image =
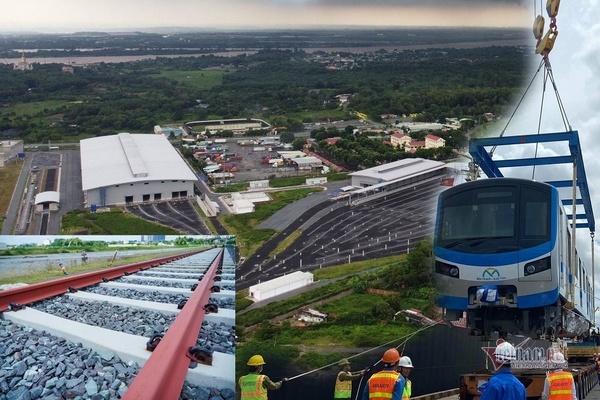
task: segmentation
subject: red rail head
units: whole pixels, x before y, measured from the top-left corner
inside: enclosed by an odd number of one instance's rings
[[[189,348],[196,345],[198,334],[202,325],[205,312],[203,308],[210,298],[210,290],[218,267],[223,256],[223,250],[221,250],[210,266],[207,272],[169,329],[138,374],[124,395],[122,400],[156,400],[179,399],[191,360],[186,355]]]
[[[130,273],[138,272],[141,268],[147,268],[158,263],[172,261],[196,254],[205,250],[197,250],[190,252],[172,256],[162,257],[147,261],[116,267],[62,278],[12,289],[0,291],[0,312],[8,311],[10,303],[28,304],[48,298],[66,293],[70,287],[79,289],[96,284],[101,282],[103,278],[109,279],[115,279],[122,276],[125,272]]]

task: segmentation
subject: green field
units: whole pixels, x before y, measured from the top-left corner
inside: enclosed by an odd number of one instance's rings
[[[12,115],[15,117],[31,116],[39,113],[46,112],[50,114],[58,111],[62,107],[68,107],[71,103],[66,101],[60,100],[47,100],[49,101],[44,101],[25,103],[19,103],[12,105],[9,109]],[[6,111],[2,112],[0,110],[0,116],[9,115]]]
[[[61,234],[93,234],[108,235],[133,235],[164,234],[169,235],[178,234],[179,232],[173,229],[146,221],[119,210],[115,211],[99,213],[92,213],[88,211],[77,210],[66,214],[63,218],[62,225]]]
[[[215,87],[221,85],[223,76],[229,72],[224,71],[209,70],[194,70],[190,71],[163,71],[159,74],[154,74],[153,76],[163,77],[177,82],[192,89],[199,90],[207,90]]]

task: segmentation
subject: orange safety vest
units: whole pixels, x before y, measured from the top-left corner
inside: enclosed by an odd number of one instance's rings
[[[394,371],[384,371],[386,370],[375,373],[370,379],[368,383],[369,391],[369,400],[387,400],[392,399],[394,388],[399,376],[399,373]]]
[[[352,390],[352,380],[340,381],[340,375],[344,371],[340,371],[337,376],[335,385],[334,394],[334,398],[339,399],[337,398],[344,399],[350,399]]]
[[[266,375],[249,374],[244,376],[240,377],[239,382],[241,397],[242,400],[267,400],[267,390],[263,386],[263,381]]]
[[[550,386],[549,400],[572,400],[573,396],[572,388],[573,382],[573,377],[570,372],[562,371],[557,371],[549,374],[547,379],[549,380]]]
[[[412,394],[412,384],[410,380],[408,379],[406,379],[406,381],[402,397],[402,400],[409,400]]]

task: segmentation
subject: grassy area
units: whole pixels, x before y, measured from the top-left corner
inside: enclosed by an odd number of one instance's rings
[[[285,300],[278,301],[271,303],[266,307],[257,308],[241,314],[236,315],[236,324],[244,327],[248,327],[262,322],[269,321],[278,316],[295,310],[302,306],[312,302],[328,298],[351,288],[347,278],[328,284]]]
[[[160,257],[164,257],[175,254],[191,251],[191,248],[178,248],[168,252],[148,254],[142,254],[129,256],[116,259],[113,265],[109,265],[110,258],[103,260],[88,262],[81,265],[65,265],[70,275],[80,274],[81,273],[95,271],[117,266],[146,261]],[[49,265],[45,270],[27,271],[17,276],[0,278],[0,285],[8,284],[21,283],[33,284],[43,282],[65,276],[56,265]]]
[[[248,188],[248,183],[239,183],[235,184],[229,184],[225,186],[214,186],[210,189],[216,193],[228,193],[246,191]]]
[[[46,111],[55,111],[64,106],[68,106],[70,103],[66,101],[62,100],[49,100],[47,101],[43,101],[23,103],[18,103],[13,105],[8,109],[12,114],[14,111],[14,117],[17,118],[26,116],[30,116]],[[0,112],[1,117],[4,113]]]
[[[0,191],[0,228],[4,221],[15,188],[18,180],[19,175],[22,169],[24,162],[23,160],[19,160],[8,164],[1,168],[0,169]]]
[[[137,235],[158,234],[164,234],[169,235],[178,234],[179,232],[171,228],[149,222],[119,210],[109,212],[93,213],[87,210],[75,210],[63,216],[61,234],[73,234],[78,233],[112,235],[122,235],[133,234]]]
[[[259,224],[273,214],[287,205],[319,190],[316,188],[303,188],[278,192],[269,192],[274,201],[266,203],[257,204],[254,213],[231,215],[222,215],[218,217],[219,221],[223,224],[229,233],[237,237],[237,241],[241,256],[247,257],[254,253],[262,244],[273,236],[276,231],[269,229],[255,229]]]
[[[192,89],[199,90],[207,90],[217,86],[221,85],[223,76],[229,72],[218,70],[192,70],[186,71],[174,70],[172,71],[163,71],[159,74],[155,74],[154,76],[160,76],[177,82]]]
[[[354,274],[363,271],[398,263],[403,261],[407,258],[405,254],[401,254],[382,258],[362,261],[328,267],[312,271],[314,275],[315,280],[337,278],[342,276]]]

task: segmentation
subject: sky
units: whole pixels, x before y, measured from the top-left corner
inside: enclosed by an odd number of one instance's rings
[[[348,26],[475,26],[498,27],[522,27],[531,25],[531,19],[527,7],[532,0],[284,0],[228,0],[224,1],[206,0],[138,0],[134,1],[112,0],[2,0],[0,11],[0,32],[13,32],[32,31],[46,33],[69,33],[78,31],[105,30],[131,30],[161,27],[178,27],[212,29],[222,29]]]

